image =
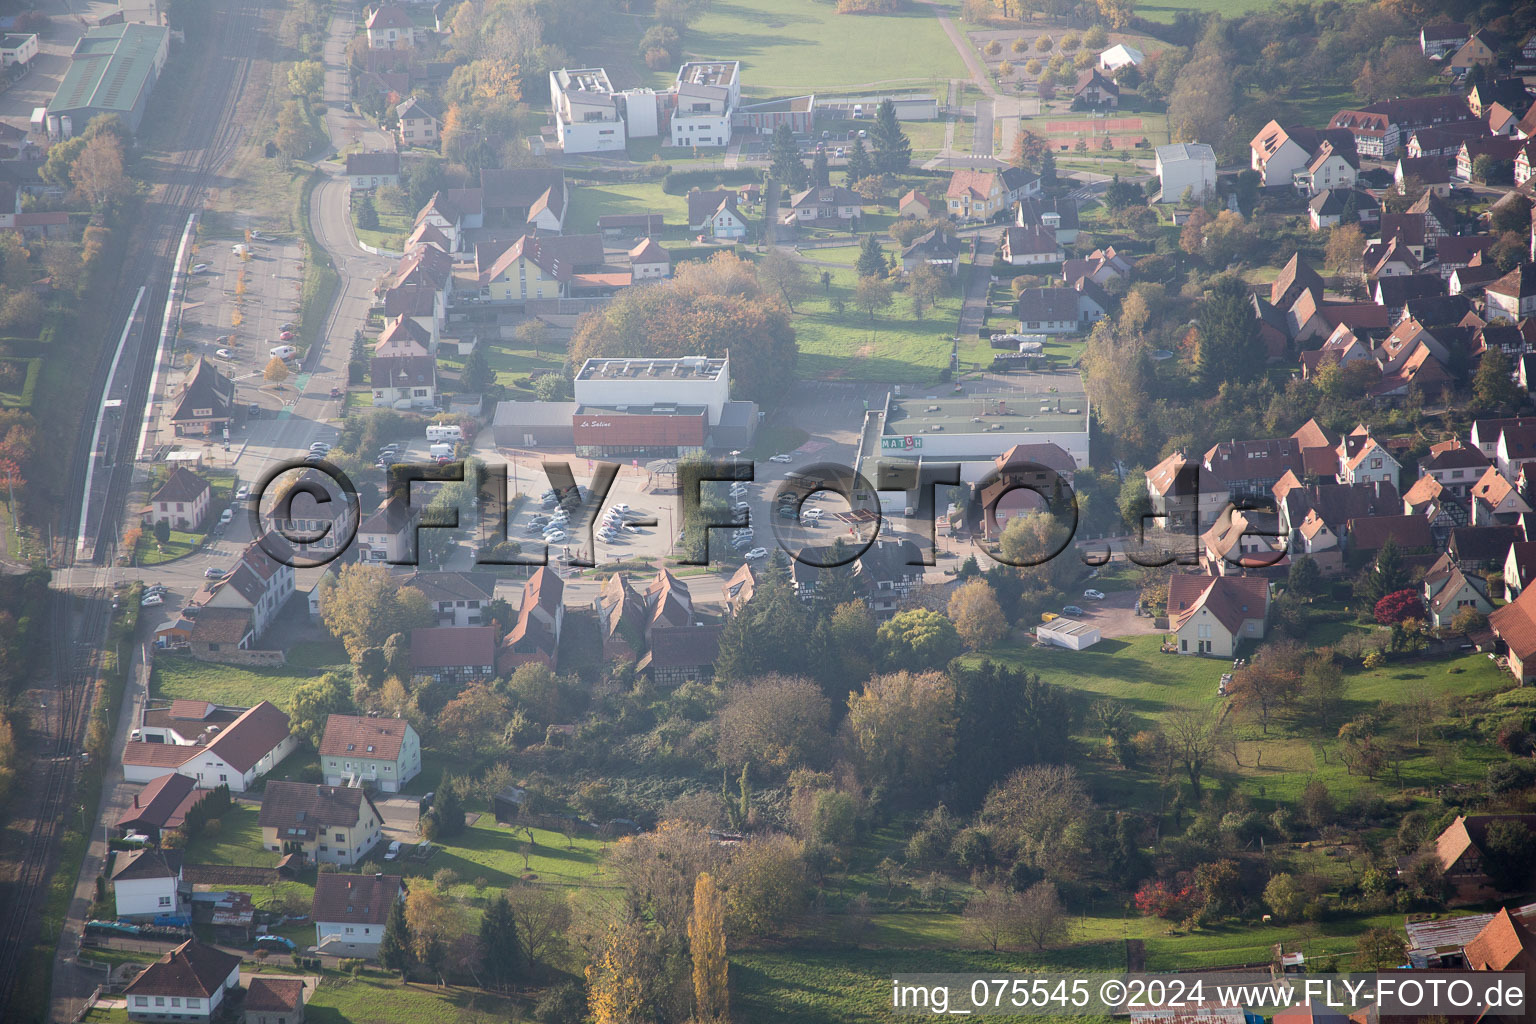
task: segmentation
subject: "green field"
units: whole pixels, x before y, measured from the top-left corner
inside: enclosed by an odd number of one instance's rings
[[[1135,9],[1138,16],[1154,22],[1171,23],[1180,11],[1191,11],[1203,13],[1215,12],[1229,18],[1269,6],[1269,0],[1181,0],[1174,2],[1163,0],[1163,2],[1139,3]]]
[[[444,869],[451,869],[460,881],[452,888],[457,896],[470,896],[481,888],[502,889],[521,883],[525,875],[523,851],[527,847],[526,834],[496,823],[490,813],[481,813],[478,819],[461,835],[437,842],[438,850],[425,863],[412,860],[403,861],[399,869],[402,874],[431,876]],[[610,843],[585,835],[573,835],[569,847],[565,836],[542,829],[533,829],[536,846],[529,852],[526,873],[545,885],[570,886],[591,886],[599,869],[600,856]]]
[[[479,1024],[510,1024],[529,1019],[525,1008],[515,1000],[472,987],[403,984],[371,972],[356,979],[331,974],[326,976],[305,1007],[306,1024]]]
[[[920,318],[914,317],[910,300],[904,293],[894,293],[891,306],[877,312],[873,319],[852,305],[856,273],[840,261],[847,256],[838,248],[826,267],[811,262],[807,267],[811,297],[798,303],[793,321],[799,347],[798,373],[808,378],[934,383],[948,364],[951,342],[961,303],[958,282],[951,282],[950,292]],[[818,278],[824,270],[832,275],[830,295],[822,286]],[[805,250],[806,260],[821,260],[817,250]],[[833,303],[840,297],[846,305],[840,314]]]
[[[252,669],[239,666],[202,662],[183,655],[162,653],[155,658],[150,692],[153,697],[200,699],[233,706],[250,706],[264,699],[282,707],[287,705],[298,686],[318,675],[320,666],[292,665],[269,669]]]
[[[818,93],[877,84],[883,89],[926,87],[932,89],[938,80],[966,76],[964,64],[935,17],[931,6],[915,4],[901,13],[888,15],[838,15],[834,5],[813,0],[727,0],[710,5],[699,19],[691,24],[683,40],[686,59],[740,59],[743,88],[755,98],[810,92]],[[654,73],[650,84],[660,88],[671,83],[675,70]]]
[[[669,230],[678,229],[678,238],[687,234],[687,197],[665,193],[659,180],[651,182],[585,185],[572,191],[568,232],[595,232],[597,217],[614,214],[662,214]]]
[[[1267,734],[1245,717],[1233,719],[1236,759],[1224,752],[1211,767],[1262,802],[1296,801],[1309,780],[1321,778],[1340,799],[1355,791],[1390,785],[1408,789],[1482,780],[1489,764],[1503,756],[1492,746],[1458,737],[1452,741],[1453,757],[1447,759],[1426,734],[1423,745],[1415,748],[1409,735],[1397,776],[1370,781],[1349,771],[1332,749],[1337,746],[1314,731],[1292,731],[1281,714],[1273,717]],[[1221,660],[1159,653],[1160,635],[1105,640],[1085,651],[1011,646],[987,653],[993,658],[1039,674],[1041,678],[1094,698],[1111,697],[1125,705],[1141,727],[1155,726],[1180,709],[1217,707],[1216,686],[1228,663]],[[1484,656],[1475,654],[1462,657],[1390,663],[1376,669],[1346,671],[1342,719],[1378,706],[1404,703],[1412,686],[1425,685],[1444,700],[1495,693],[1510,688],[1511,679]],[[1157,784],[1148,772],[1121,769],[1096,761],[1085,771],[1101,801],[1121,805],[1158,806]]]
[[[197,864],[270,867],[276,864],[278,856],[262,848],[260,829],[258,823],[259,810],[255,807],[236,803],[228,809],[215,827],[204,832],[187,848],[186,861]]]

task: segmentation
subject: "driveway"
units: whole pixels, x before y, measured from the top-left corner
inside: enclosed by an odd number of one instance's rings
[[[1071,600],[1083,609],[1084,615],[1073,617],[1093,625],[1099,629],[1102,636],[1113,638],[1154,634],[1160,632],[1153,625],[1154,619],[1149,616],[1137,616],[1134,611],[1138,595],[1136,591],[1117,591],[1108,593],[1103,601],[1085,600],[1079,593]]]
[[[382,830],[385,834],[385,841],[398,840],[407,846],[420,841],[418,831],[419,809],[419,797],[399,796],[381,798],[375,797],[374,802],[383,818]]]

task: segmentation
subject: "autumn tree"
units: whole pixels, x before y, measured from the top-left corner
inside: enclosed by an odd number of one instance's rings
[[[1171,754],[1184,771],[1193,791],[1198,794],[1204,774],[1217,749],[1220,720],[1216,710],[1207,709],[1185,709],[1175,712],[1166,720],[1165,731]]]
[[[719,253],[706,262],[681,265],[672,281],[621,291],[607,306],[581,317],[571,338],[568,360],[573,366],[594,355],[665,358],[692,355],[720,357],[730,351],[734,385],[747,398],[760,401],[779,394],[793,378],[798,350],[787,310],[779,296],[764,296],[752,265],[728,253]]]
[[[734,848],[723,870],[727,934],[739,941],[757,941],[786,934],[806,907],[808,879],[802,842],[786,835],[779,834],[755,838]]]
[[[723,763],[734,766],[750,763],[779,773],[798,766],[821,764],[827,748],[830,705],[815,682],[799,677],[771,675],[732,688],[717,718],[718,754]]]
[[[290,372],[285,361],[280,356],[273,356],[266,365],[263,372],[263,377],[268,383],[279,384],[286,380]]]
[[[330,632],[340,640],[355,663],[366,649],[380,646],[391,635],[413,628],[431,626],[435,617],[419,589],[401,587],[385,566],[355,564],[343,567],[325,601],[322,618]]]
[[[1074,877],[1081,869],[1081,859],[1088,847],[1087,818],[1093,804],[1086,788],[1072,767],[1057,765],[1034,765],[1018,770],[992,789],[983,805],[979,820],[990,829],[995,850],[1004,857],[1021,859],[1049,876]]]
[[[312,94],[319,93],[323,87],[325,69],[321,62],[314,60],[297,61],[289,67],[287,74],[287,82],[290,93],[298,99],[305,100]]]
[[[89,140],[71,166],[70,179],[78,193],[97,209],[107,206],[127,193],[131,185],[124,171],[122,144],[114,135],[103,133]]]
[[[1331,229],[1324,257],[1324,267],[1340,278],[1350,274],[1358,274],[1365,245],[1364,235],[1358,223],[1341,223]]]
[[[1405,962],[1407,954],[1406,943],[1397,930],[1389,927],[1375,927],[1366,929],[1361,935],[1357,947],[1356,965],[1362,970],[1376,972],[1397,968]]]
[[[592,1024],[652,1024],[656,1019],[653,1003],[661,958],[655,939],[639,921],[633,921],[621,926],[611,927],[596,958],[586,968],[588,1007]]]
[[[1067,914],[1060,900],[1056,885],[1046,879],[1035,883],[1018,896],[1017,933],[1038,952],[1058,944],[1065,939],[1067,931]]]
[[[794,302],[806,294],[807,286],[804,266],[790,256],[777,249],[769,249],[761,258],[757,267],[758,278],[769,289],[777,292],[783,299],[790,312],[795,313]]]
[[[945,279],[937,269],[927,262],[921,262],[908,277],[907,290],[912,303],[914,316],[918,319],[922,319],[924,310],[932,307],[945,288]]]
[[[871,323],[874,323],[876,312],[889,306],[892,300],[892,290],[890,282],[882,278],[870,276],[858,278],[854,291],[854,305],[868,316]]]
[[[304,156],[313,144],[315,134],[313,125],[303,103],[297,100],[290,100],[281,106],[276,119],[276,127],[273,142],[281,153],[289,159],[297,159]]]
[[[1002,640],[1008,633],[1008,625],[990,585],[982,579],[974,579],[955,590],[946,609],[962,641],[969,650],[978,650],[993,646]]]
[[[723,898],[710,873],[703,872],[696,879],[688,935],[693,967],[693,982],[695,1001],[695,1020],[702,1024],[729,1021],[729,999]]]
[[[1014,946],[1017,940],[1018,894],[1009,887],[998,882],[983,886],[967,903],[962,914],[967,928],[976,940],[994,952]]]
[[[407,892],[405,915],[412,942],[412,954],[418,962],[432,969],[444,983],[449,946],[464,932],[466,925],[462,908],[432,883],[418,878]]]
[[[889,792],[926,790],[943,776],[949,766],[954,750],[954,689],[949,679],[940,672],[900,672],[872,677],[860,693],[849,695],[847,729],[858,757],[862,776],[871,786],[882,786]]]

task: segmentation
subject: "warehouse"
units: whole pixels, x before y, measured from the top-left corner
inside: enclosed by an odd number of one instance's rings
[[[147,108],[149,97],[168,57],[170,33],[165,27],[131,23],[93,27],[79,39],[72,54],[69,67],[47,111],[50,134],[64,138],[81,131],[92,118],[101,114],[118,114],[130,130],[137,133]]]
[[[1063,617],[1059,617],[1036,628],[1037,641],[1074,650],[1082,650],[1092,646],[1100,641],[1101,635],[1097,628],[1080,621]]]
[[[726,451],[750,446],[760,417],[755,403],[729,399],[729,358],[685,357],[672,359],[624,358],[594,358],[586,360],[574,378],[574,402],[501,402],[492,421],[497,447],[572,451],[584,457],[669,458],[706,450]]]

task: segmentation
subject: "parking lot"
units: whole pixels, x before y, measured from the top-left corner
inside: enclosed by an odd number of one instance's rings
[[[181,324],[179,351],[203,356],[238,383],[240,402],[258,404],[269,414],[291,403],[297,393],[294,379],[273,387],[262,376],[274,346],[298,342],[281,339],[282,326],[296,322],[303,274],[302,249],[292,236],[250,243],[244,256],[235,252],[236,247],[245,245],[240,237],[205,237],[200,237],[191,265],[206,268],[189,276]]]

